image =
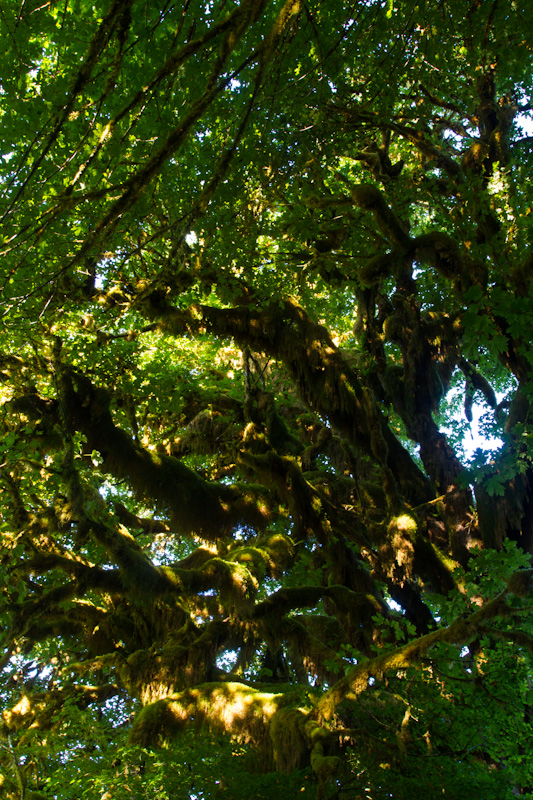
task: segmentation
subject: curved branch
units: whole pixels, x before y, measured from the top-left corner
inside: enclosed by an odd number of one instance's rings
[[[169,514],[178,532],[191,533],[212,540],[240,526],[261,527],[265,524],[267,515],[254,498],[237,488],[209,482],[184,465],[176,458],[152,453],[136,444],[126,432],[114,424],[106,392],[94,386],[88,378],[79,374],[65,375],[63,392],[68,421],[73,430],[79,430],[86,436],[88,451],[96,450],[102,455],[104,470],[119,478],[125,478],[140,497],[151,497],[163,511]]]

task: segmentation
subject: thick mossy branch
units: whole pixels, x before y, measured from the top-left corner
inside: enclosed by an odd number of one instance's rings
[[[312,586],[290,587],[278,590],[254,607],[253,619],[263,621],[275,637],[276,633],[275,627],[279,627],[280,634],[293,619],[281,621],[291,611],[302,608],[315,608],[320,600],[327,601],[327,612],[334,613],[345,634],[359,650],[366,651],[374,628],[372,617],[377,614],[386,614],[387,610],[383,602],[370,593],[353,591],[342,585],[333,585],[329,586]],[[302,647],[306,636],[299,639],[298,650],[304,656]],[[298,630],[293,627],[291,636],[294,644],[297,639]],[[317,656],[317,642],[311,642],[312,649]],[[301,624],[305,625],[304,618],[299,617]]]
[[[272,619],[279,619],[293,609],[298,608],[312,608],[316,606],[321,598],[328,592],[327,587],[313,586],[302,586],[300,587],[288,587],[277,591],[261,602],[256,605],[254,609],[254,618],[259,619],[266,616]]]
[[[402,251],[392,250],[393,251],[378,254],[362,264],[358,269],[357,275],[361,283],[366,287],[370,287],[380,283],[384,279],[388,278],[396,274],[404,260]]]
[[[95,641],[101,640],[104,630],[109,627],[110,617],[104,610],[84,600],[78,602],[77,598],[84,597],[89,591],[118,598],[126,592],[118,570],[105,570],[91,566],[54,554],[40,554],[21,563],[18,568],[18,574],[31,573],[37,571],[47,573],[57,569],[69,576],[69,580],[42,593],[40,586],[32,586],[32,591],[24,602],[17,605],[13,615],[12,634],[15,638],[24,637],[25,641],[33,643],[58,636],[70,637],[74,636],[82,638],[91,650],[102,646]],[[113,640],[107,633],[103,637],[105,641],[105,648],[114,647]]]
[[[159,744],[169,740],[190,724],[205,725],[215,730],[239,736],[244,740],[258,744],[264,739],[265,728],[277,710],[286,700],[284,693],[276,694],[266,693],[240,683],[206,683],[147,706],[139,714],[133,726],[130,737],[132,742],[145,746]]]
[[[464,266],[460,244],[445,232],[433,231],[417,237],[413,243],[414,253],[417,259],[428,263],[447,279],[454,280],[459,279],[463,274]]]
[[[460,646],[465,645],[487,632],[486,622],[503,617],[510,617],[518,610],[508,605],[507,600],[510,593],[520,597],[530,596],[533,587],[532,570],[524,570],[513,574],[509,580],[506,590],[467,617],[457,619],[448,626],[431,632],[389,652],[378,656],[354,667],[321,698],[317,705],[316,713],[319,720],[329,720],[334,716],[337,706],[347,699],[354,699],[367,690],[372,680],[381,680],[389,670],[403,670],[416,664],[437,644],[444,643]]]
[[[83,561],[57,554],[43,551],[35,553],[33,557],[21,562],[17,567],[17,572],[23,574],[48,572],[57,569],[77,580],[78,586],[84,586],[88,589],[92,589],[101,591],[121,593],[124,587],[118,570],[105,570],[93,565],[88,564]],[[38,602],[45,601],[43,596]]]
[[[392,245],[399,245],[407,249],[411,240],[404,226],[390,207],[385,199],[384,195],[374,184],[353,184],[341,173],[337,172],[336,177],[349,187],[351,198],[355,206],[363,210],[372,212],[381,232]]]
[[[239,741],[254,745],[260,755],[263,768],[287,773],[310,764],[321,783],[339,768],[340,758],[328,755],[336,733],[310,717],[316,702],[308,688],[281,693],[266,692],[238,683],[206,683],[147,705],[137,716],[130,734],[131,742],[145,747],[162,745],[171,741],[192,725],[230,736]]]
[[[78,544],[89,534],[104,547],[109,557],[119,567],[125,589],[130,591],[132,595],[159,595],[173,589],[172,585],[163,571],[152,564],[148,556],[142,551],[141,547],[122,524],[117,524],[110,514],[102,497],[89,483],[84,483],[74,463],[72,446],[70,442],[66,447],[63,462],[63,471],[67,481],[70,507],[76,523]]]
[[[246,567],[256,579],[261,580],[265,575],[269,577],[281,578],[286,568],[294,562],[295,554],[294,545],[291,538],[282,534],[273,533],[258,538],[244,545],[231,546],[225,558],[229,561],[239,563]]]
[[[128,529],[138,529],[150,535],[161,533],[169,533],[169,527],[159,520],[149,517],[140,517],[128,509],[120,501],[113,501],[113,510],[116,516],[123,525]]]
[[[80,430],[86,437],[88,451],[97,450],[103,458],[103,468],[116,477],[125,478],[140,497],[149,499],[170,516],[178,532],[196,534],[209,540],[217,539],[238,526],[262,527],[266,520],[266,512],[253,497],[247,496],[241,489],[208,482],[175,458],[153,453],[137,445],[127,433],[114,424],[109,407],[109,397],[104,390],[96,388],[85,376],[74,374],[64,379],[64,400],[73,430]]]
[[[222,602],[238,605],[249,604],[252,600],[258,588],[258,583],[253,574],[245,563],[228,561],[217,557],[213,557],[199,568],[183,570],[179,567],[162,567],[163,571],[178,592],[191,595],[215,589],[219,591]]]
[[[119,567],[125,589],[133,596],[157,596],[170,591],[174,588],[163,569],[155,566],[124,527],[120,525],[115,529],[110,526],[99,524],[93,524],[91,528],[94,538],[104,546],[110,556]]]
[[[252,470],[257,479],[275,488],[277,494],[283,503],[287,505],[294,523],[294,536],[298,539],[306,539],[312,535],[316,536],[320,542],[327,538],[331,522],[329,518],[336,516],[336,511],[333,505],[306,480],[297,464],[289,458],[280,456],[272,450],[260,455],[255,455],[248,452],[241,452],[239,459],[241,464]]]
[[[288,299],[279,304],[272,305],[259,312],[248,305],[226,310],[203,305],[191,307],[186,311],[181,311],[167,304],[159,297],[151,297],[142,306],[143,312],[152,319],[159,320],[161,331],[176,335],[189,334],[193,331],[206,331],[218,336],[231,336],[242,345],[262,351],[283,361],[306,403],[329,422],[337,431],[360,451],[373,457],[377,441],[383,441],[381,452],[399,488],[414,505],[432,499],[432,491],[428,481],[407,452],[392,433],[381,410],[377,406],[370,426],[361,380],[335,345],[324,327],[313,322],[296,302]]]
[[[311,705],[309,692],[296,690],[288,693],[269,693],[238,683],[205,683],[149,705],[142,710],[135,721],[130,736],[132,742],[144,746],[152,746],[170,741],[191,725],[202,726],[219,733],[228,734],[241,741],[253,744],[260,752],[265,769],[275,767],[278,771],[289,772],[305,764],[309,758],[310,743],[306,723]]]
[[[371,184],[350,185],[350,194],[355,205],[364,210],[372,212],[380,230],[386,238],[393,245],[400,245],[406,249],[409,245],[411,240],[403,225],[386,201],[382,192],[375,186]]]

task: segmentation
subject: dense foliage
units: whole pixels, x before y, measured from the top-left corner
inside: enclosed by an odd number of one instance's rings
[[[458,798],[493,800],[533,795],[532,565],[533,541],[533,216],[529,199],[533,159],[528,123],[533,79],[533,32],[527,5],[509,0],[365,0],[188,0],[184,3],[125,0],[5,0],[0,8],[0,301],[1,669],[0,783],[2,796],[11,799],[237,798]]]

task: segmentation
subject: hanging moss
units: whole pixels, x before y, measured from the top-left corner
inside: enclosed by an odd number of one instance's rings
[[[167,595],[166,597],[155,600],[149,603],[131,603],[126,600],[114,606],[115,611],[106,613],[104,623],[99,626],[112,631],[116,641],[121,641],[128,653],[147,648],[156,648],[171,642],[189,642],[198,636],[198,630],[189,613],[181,603],[177,602],[175,596]],[[181,600],[185,603],[183,596]]]
[[[321,681],[330,684],[335,682],[338,676],[344,669],[345,663],[338,653],[341,644],[345,641],[346,633],[341,624],[336,618],[313,614],[306,615],[302,614],[284,619],[277,628],[279,636],[288,641],[293,655],[305,668],[304,675],[310,673]]]
[[[308,716],[313,704],[307,691],[269,692],[250,687],[240,683],[206,683],[147,705],[138,715],[131,730],[130,741],[145,747],[155,746],[170,742],[191,726],[204,727],[214,732],[232,736],[235,740],[254,745],[260,754],[264,768],[288,773],[309,763],[310,750]]]
[[[342,765],[342,759],[336,756],[330,756],[324,755],[324,745],[319,739],[314,745],[311,754],[311,766],[318,780],[317,795],[317,800],[322,800],[325,796],[325,787],[328,780],[332,778]]]
[[[174,334],[195,330],[206,329],[215,334],[233,336],[241,345],[253,347],[282,360],[290,373],[302,398],[313,410],[327,418],[334,429],[356,448],[366,454],[372,454],[367,422],[361,404],[361,386],[358,376],[332,341],[325,328],[313,322],[302,308],[291,298],[256,311],[249,305],[228,309],[204,306],[196,307],[187,313],[177,309],[166,309],[175,322],[170,328]],[[389,429],[386,420],[380,419],[380,425],[388,450],[388,466],[405,497],[415,505],[428,501],[433,495],[429,481]]]
[[[290,774],[293,770],[303,768],[309,761],[309,746],[305,734],[305,726],[309,712],[300,708],[280,708],[273,716],[269,728],[269,734],[272,744],[273,763],[277,771]]]
[[[409,579],[414,575],[414,568],[415,548],[414,543],[418,529],[418,524],[414,517],[407,513],[403,513],[392,518],[388,523],[386,541],[380,546],[380,557],[384,565],[388,565],[389,574],[392,578],[399,569],[402,576]]]
[[[116,663],[121,679],[134,696],[138,697],[145,703],[164,697],[188,687],[210,680],[218,673],[215,664],[216,656],[229,640],[233,647],[233,629],[221,620],[215,620],[199,626],[188,617],[183,625],[175,630],[168,629],[166,638],[146,635],[150,644],[124,657],[122,650]]]
[[[260,479],[264,480],[275,487],[280,499],[288,506],[296,527],[294,534],[295,539],[306,538],[313,533],[320,536],[323,528],[322,523],[324,516],[322,505],[324,499],[310,484],[305,478],[297,463],[286,457],[282,457],[270,450],[262,455],[253,455],[249,453],[242,453],[241,458],[242,462],[253,469]]]
[[[150,649],[138,651],[129,656],[119,667],[119,673],[124,684],[133,695],[140,698],[145,706],[155,700],[166,697],[187,687],[206,680],[208,666],[217,649],[213,648],[193,648],[186,645],[170,645],[155,653]]]

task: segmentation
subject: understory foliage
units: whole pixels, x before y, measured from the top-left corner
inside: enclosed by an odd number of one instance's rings
[[[0,480],[1,584],[0,794],[9,800],[88,800],[306,797],[349,800],[533,797],[533,567],[533,248],[531,112],[533,31],[527,2],[465,0],[270,0],[142,0],[4,0],[0,10]]]

